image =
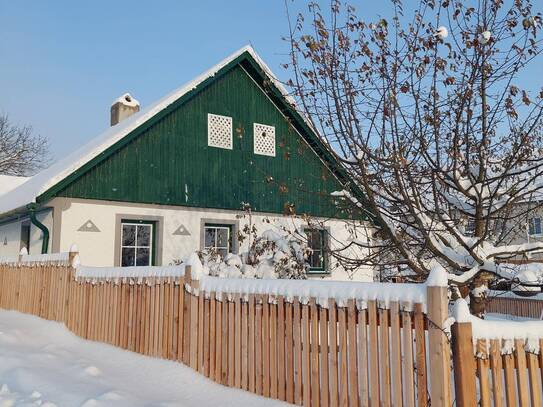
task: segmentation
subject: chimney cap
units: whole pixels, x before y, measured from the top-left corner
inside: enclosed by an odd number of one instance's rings
[[[113,100],[112,106],[113,106],[118,103],[120,103],[126,106],[133,107],[139,107],[140,105],[139,101],[130,95],[130,93],[125,93],[114,101]]]

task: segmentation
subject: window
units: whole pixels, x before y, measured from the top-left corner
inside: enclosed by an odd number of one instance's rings
[[[232,117],[217,115],[209,113],[208,116],[208,146],[226,149],[233,149],[232,138]]]
[[[466,223],[464,232],[466,236],[474,236],[475,232],[475,219],[471,218],[468,218]]]
[[[276,153],[275,140],[275,127],[267,125],[262,124],[254,123],[253,129],[254,149],[254,153],[261,155],[271,156],[275,157]]]
[[[24,246],[27,250],[27,253],[31,252],[30,251],[30,230],[31,226],[29,221],[25,221],[21,223],[21,238],[20,248],[21,250]]]
[[[137,221],[126,220],[122,220],[121,225],[121,267],[136,266],[149,266],[154,264],[154,248],[155,222],[135,220]]]
[[[310,267],[310,271],[321,272],[326,272],[326,252],[327,244],[326,239],[327,237],[326,230],[322,229],[305,229],[305,234],[306,232],[308,246],[312,251],[308,259]]]
[[[539,217],[534,217],[529,219],[529,234],[532,235],[541,235],[542,233],[542,229],[541,218]]]
[[[205,224],[204,231],[204,249],[212,249],[216,251],[224,258],[227,254],[231,252],[232,229],[231,225],[209,224]]]

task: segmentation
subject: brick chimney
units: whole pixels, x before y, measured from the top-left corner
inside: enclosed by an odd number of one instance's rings
[[[140,109],[140,105],[138,101],[132,97],[129,93],[126,93],[120,97],[113,102],[110,109],[110,122],[111,126],[115,125],[126,118],[139,111]]]

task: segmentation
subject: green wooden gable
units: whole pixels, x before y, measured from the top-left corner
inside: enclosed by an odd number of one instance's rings
[[[313,216],[344,217],[330,196],[331,191],[343,189],[341,181],[343,174],[330,153],[262,72],[250,54],[245,53],[135,130],[76,172],[38,198],[42,202],[55,196],[65,197],[238,210],[243,203],[249,203],[254,211],[283,214],[289,205],[299,214],[305,213]],[[208,146],[208,113],[233,117],[233,150]],[[276,134],[276,157],[255,155],[253,150],[253,122],[274,126]]]

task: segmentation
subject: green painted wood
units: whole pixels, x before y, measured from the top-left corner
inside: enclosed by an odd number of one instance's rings
[[[316,216],[344,217],[333,203],[330,192],[343,188],[324,161],[313,150],[325,154],[316,143],[310,148],[306,138],[302,138],[263,90],[239,63],[225,73],[217,77],[193,97],[171,110],[149,126],[142,128],[137,136],[86,171],[72,177],[71,182],[54,192],[54,196],[227,209],[239,209],[242,202],[250,203],[254,211],[283,213],[286,204],[293,203],[298,214],[306,213]],[[224,115],[233,117],[234,137],[233,151],[207,146],[207,113]],[[259,156],[253,153],[253,126],[254,122],[276,126],[276,157]]]

